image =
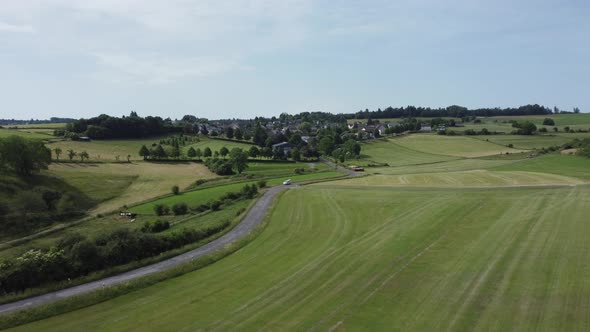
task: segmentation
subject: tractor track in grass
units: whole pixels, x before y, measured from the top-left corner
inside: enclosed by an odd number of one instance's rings
[[[174,257],[149,265],[109,277],[72,287],[63,289],[32,297],[0,305],[0,316],[6,314],[51,303],[72,297],[85,294],[108,287],[117,285],[156,273],[161,272],[196,259],[213,253],[228,246],[249,234],[263,219],[271,206],[276,196],[282,191],[288,188],[286,185],[280,185],[269,189],[262,195],[238,225],[222,236],[200,247]],[[331,164],[329,165],[347,174],[347,176],[359,176],[356,172]],[[297,187],[297,183],[290,186]]]

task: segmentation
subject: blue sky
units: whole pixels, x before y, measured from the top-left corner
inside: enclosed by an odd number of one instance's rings
[[[306,111],[353,112],[366,108],[409,105],[438,107],[458,104],[470,107],[503,107],[537,103],[569,110],[576,106],[584,112],[590,111],[590,2],[581,0],[451,1],[422,0],[384,1],[242,0],[225,1],[75,0],[0,0],[0,118],[92,117],[99,114],[124,115],[135,109],[139,114],[179,118],[186,113],[209,118],[248,118]]]

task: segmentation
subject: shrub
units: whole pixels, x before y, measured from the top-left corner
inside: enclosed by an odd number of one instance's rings
[[[167,205],[163,204],[156,204],[154,207],[154,211],[157,216],[160,216],[169,214],[170,210],[170,209]]]
[[[267,184],[266,180],[259,180],[258,183],[257,182],[259,188],[265,188]]]
[[[515,146],[511,143],[509,144],[508,145],[509,148],[513,148]]]
[[[543,121],[543,125],[550,126],[555,126],[555,123],[553,119],[549,118],[545,118]]]
[[[179,188],[177,185],[174,185],[171,189],[171,190],[174,195],[178,195],[180,193]]]
[[[183,203],[177,203],[173,205],[172,210],[175,216],[176,215],[183,215],[187,214],[188,210],[188,207],[186,203],[182,202]]]
[[[294,171],[295,174],[303,174],[305,171],[305,169],[303,168],[296,168]]]
[[[212,211],[216,211],[220,209],[222,202],[218,200],[216,200],[209,203],[209,207]]]

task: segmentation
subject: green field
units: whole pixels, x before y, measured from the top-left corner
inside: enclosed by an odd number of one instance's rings
[[[0,138],[2,138],[14,135],[24,137],[24,138],[35,139],[47,140],[58,139],[52,135],[53,130],[43,129],[6,129],[0,128]]]
[[[290,178],[296,182],[326,179],[330,181],[292,187],[281,194],[267,215],[265,226],[243,247],[227,257],[192,272],[88,306],[17,327],[13,331],[134,331],[157,330],[182,331],[205,330],[436,331],[584,331],[590,329],[590,316],[586,307],[590,304],[590,270],[585,263],[590,257],[590,223],[590,159],[556,152],[542,155],[533,150],[561,144],[589,134],[551,134],[530,136],[494,135],[473,137],[420,134],[363,142],[361,158],[347,163],[365,166],[365,176],[344,178],[324,163],[276,163],[252,161],[244,174],[194,184],[196,179],[215,178],[199,163],[99,163],[91,165],[64,163],[52,165],[48,172],[74,187],[85,187],[84,194],[103,201],[100,212],[136,202],[130,210],[139,214],[135,224],[112,215],[95,219],[0,252],[0,257],[12,257],[30,248],[51,246],[67,233],[76,232],[93,235],[117,226],[136,228],[144,221],[155,221],[154,205],[184,202],[191,206],[203,204],[264,178],[270,187]],[[240,201],[220,211],[182,217],[165,217],[180,227],[199,228],[239,214],[251,201]],[[222,141],[203,141],[195,145],[212,147],[231,146]],[[172,184],[187,188],[179,195],[168,195]],[[52,313],[61,311],[58,305],[50,307]],[[587,118],[569,119],[579,124]],[[303,167],[303,175],[294,173]]]
[[[420,134],[422,135],[411,135],[396,139],[395,143],[410,149],[426,153],[460,157],[477,157],[510,153],[522,152],[520,150],[508,148],[497,144],[463,136],[451,136],[429,135]]]
[[[430,153],[421,152],[404,146],[398,143],[403,139],[395,138],[397,139],[385,139],[369,141],[362,145],[362,159],[358,161],[354,160],[349,161],[348,163],[362,166],[369,164],[387,164],[390,166],[401,166],[423,164],[439,162],[457,159],[457,157]]]
[[[145,201],[162,195],[170,193],[171,187],[177,185],[183,189],[187,187],[199,179],[208,179],[218,177],[201,164],[195,163],[171,163],[145,162],[141,161],[132,163],[105,163],[89,164],[67,163],[55,163],[51,165],[48,173],[61,178],[84,191],[88,194],[109,199],[100,204],[91,211],[92,214],[107,213],[118,209],[125,205],[130,205]]]
[[[265,231],[249,245],[230,256],[205,268],[90,307],[22,326],[14,331],[53,331],[76,330],[96,331],[195,330],[425,330],[516,330],[521,331],[586,330],[590,325],[586,307],[590,297],[590,271],[583,262],[590,258],[590,225],[585,221],[590,209],[590,188],[582,186],[553,189],[504,189],[473,191],[416,191],[336,189],[317,186],[290,191],[281,198]]]

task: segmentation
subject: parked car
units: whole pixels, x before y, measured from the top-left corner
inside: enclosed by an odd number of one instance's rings
[[[291,179],[288,179],[284,181],[283,184],[284,185],[290,185],[291,183]]]

